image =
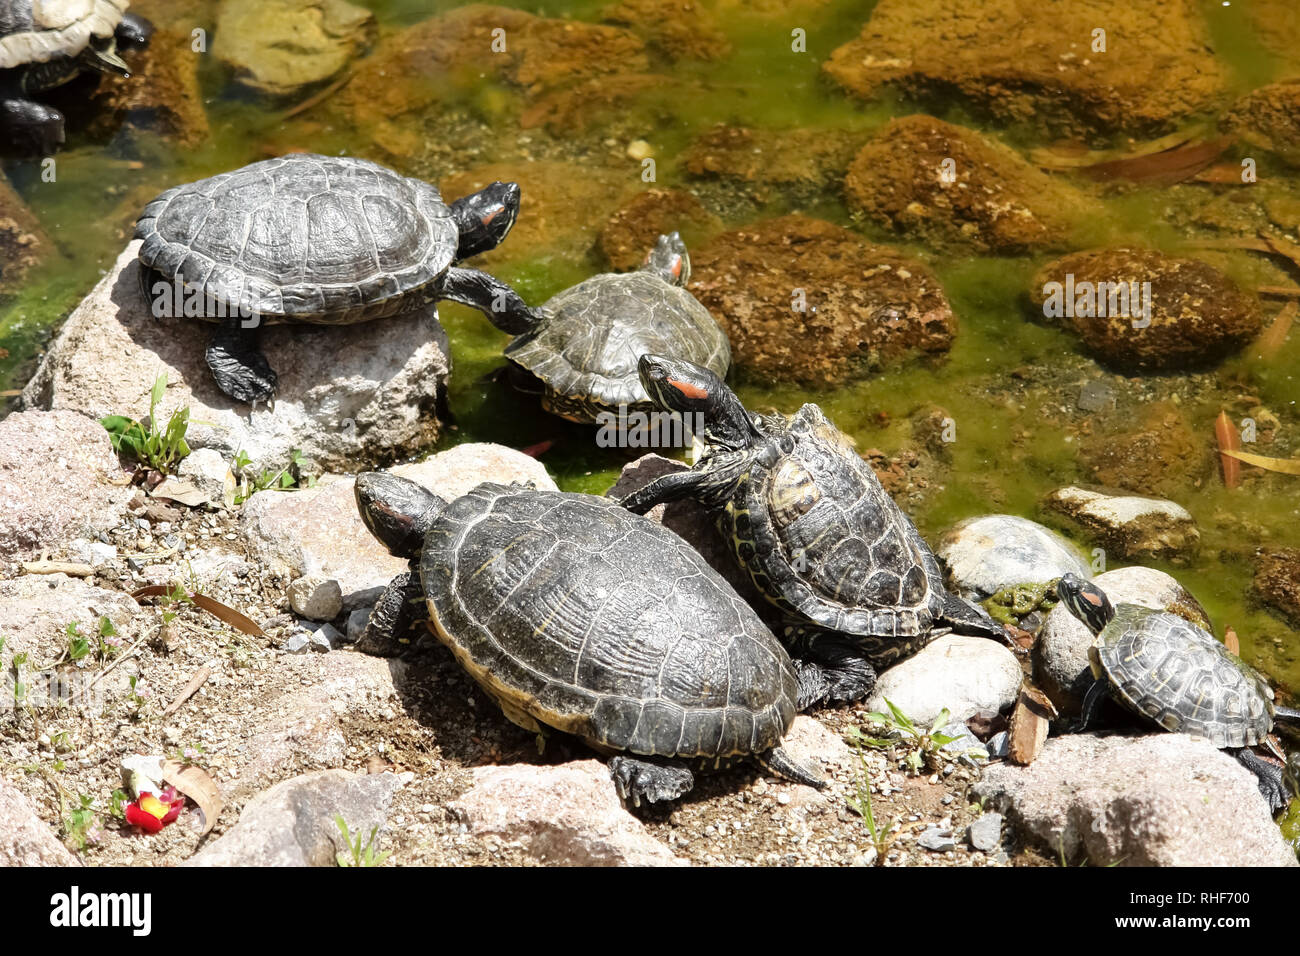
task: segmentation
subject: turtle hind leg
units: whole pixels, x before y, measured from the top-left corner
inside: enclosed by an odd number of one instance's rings
[[[620,753],[609,760],[609,768],[619,796],[638,807],[643,802],[651,803],[677,800],[694,787],[694,775],[689,768],[677,763],[666,763]]]
[[[255,330],[244,328],[239,320],[220,323],[212,336],[205,354],[206,361],[220,390],[237,401],[250,403],[269,402],[274,397],[278,384],[278,377],[263,354],[257,348]]]
[[[1289,799],[1282,769],[1264,760],[1247,747],[1228,751],[1257,777],[1259,789],[1268,804],[1271,813],[1275,813],[1285,807]]]
[[[8,132],[10,141],[27,154],[48,156],[56,152],[65,140],[65,122],[63,114],[56,109],[29,99],[0,95],[0,121]]]
[[[827,783],[821,776],[803,765],[779,745],[761,754],[755,755],[754,760],[766,770],[779,777],[819,789],[825,788]]]
[[[861,646],[850,636],[798,626],[787,629],[787,637],[793,639],[798,690],[797,709],[801,711],[823,701],[834,703],[851,703],[867,698],[876,681],[876,672]]]

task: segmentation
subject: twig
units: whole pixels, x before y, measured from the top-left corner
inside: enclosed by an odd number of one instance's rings
[[[79,563],[42,560],[22,563],[21,567],[24,572],[32,574],[48,574],[63,573],[77,577],[85,577],[94,574],[94,568],[90,565]]]
[[[161,716],[166,717],[171,715],[186,701],[195,694],[211,675],[211,669],[205,664],[191,679],[180,692],[176,698],[164,710]]]

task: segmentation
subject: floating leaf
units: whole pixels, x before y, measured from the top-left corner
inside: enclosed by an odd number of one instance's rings
[[[1183,130],[1155,139],[1120,149],[1090,150],[1078,143],[1064,143],[1029,151],[1030,159],[1041,167],[1055,169],[1079,169],[1111,161],[1136,158],[1165,152],[1189,143],[1199,135],[1200,130]]]
[[[1221,450],[1221,455],[1228,455],[1241,461],[1267,470],[1285,474],[1300,476],[1300,459],[1290,459],[1274,458],[1241,451]]]
[[[206,836],[214,826],[220,813],[224,806],[224,801],[216,784],[206,772],[195,766],[183,764],[175,760],[169,760],[164,764],[163,779],[197,803],[204,817],[204,828],[200,836]]]
[[[1259,357],[1267,360],[1273,358],[1285,343],[1298,312],[1300,312],[1300,303],[1291,300],[1279,312],[1270,325],[1260,336],[1256,344],[1256,350]]]
[[[1224,483],[1226,488],[1237,488],[1240,483],[1240,466],[1237,460],[1224,452],[1239,450],[1240,446],[1239,436],[1233,424],[1228,418],[1226,412],[1221,410],[1215,424],[1216,437],[1221,454],[1220,458]]]

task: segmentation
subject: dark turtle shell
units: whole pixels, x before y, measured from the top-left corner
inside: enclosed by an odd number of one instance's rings
[[[1122,603],[1089,650],[1095,677],[1108,679],[1110,692],[1125,706],[1170,731],[1186,733],[1209,740],[1218,748],[1253,746],[1263,741],[1273,727],[1273,694],[1265,679],[1208,633],[1176,614]]]
[[[602,747],[647,755],[716,759],[761,752],[778,744],[794,718],[797,687],[793,667],[784,648],[734,590],[680,537],[604,498],[485,483],[446,506],[426,535],[419,567],[430,613],[439,635],[470,673],[519,724],[523,715]]]
[[[435,286],[455,257],[460,234],[436,187],[358,158],[292,154],[167,190],[146,206],[135,228],[143,264],[167,280],[178,279],[218,303],[262,316],[265,321],[302,321],[343,324],[392,315],[432,299]]]
[[[791,418],[764,416],[759,426],[789,449],[769,465],[757,460],[718,516],[721,532],[732,539],[734,551],[760,590],[777,605],[821,627],[858,636],[869,661],[882,666],[907,655],[925,643],[934,622],[943,616],[946,596],[938,563],[908,517],[899,509],[847,436],[834,427],[814,404],[805,405]]]
[[[731,364],[729,340],[705,307],[687,291],[646,270],[624,274],[600,274],[554,296],[543,306],[554,316],[538,328],[514,339],[505,350],[506,356],[541,380],[546,389],[541,402],[548,411],[574,421],[592,423],[601,412],[618,412],[620,407],[649,413],[654,407],[638,376],[638,360],[642,354],[666,354],[702,365],[724,378]]]
[[[88,46],[92,39],[105,39],[113,36],[131,0],[0,0],[0,70],[65,60],[76,56]],[[79,67],[69,61],[63,65],[69,76],[79,71]]]

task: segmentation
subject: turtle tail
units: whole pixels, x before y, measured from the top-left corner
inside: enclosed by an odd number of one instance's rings
[[[773,774],[788,780],[821,789],[826,786],[826,781],[818,774],[804,766],[778,745],[760,754],[756,754],[753,759],[763,768]]]

